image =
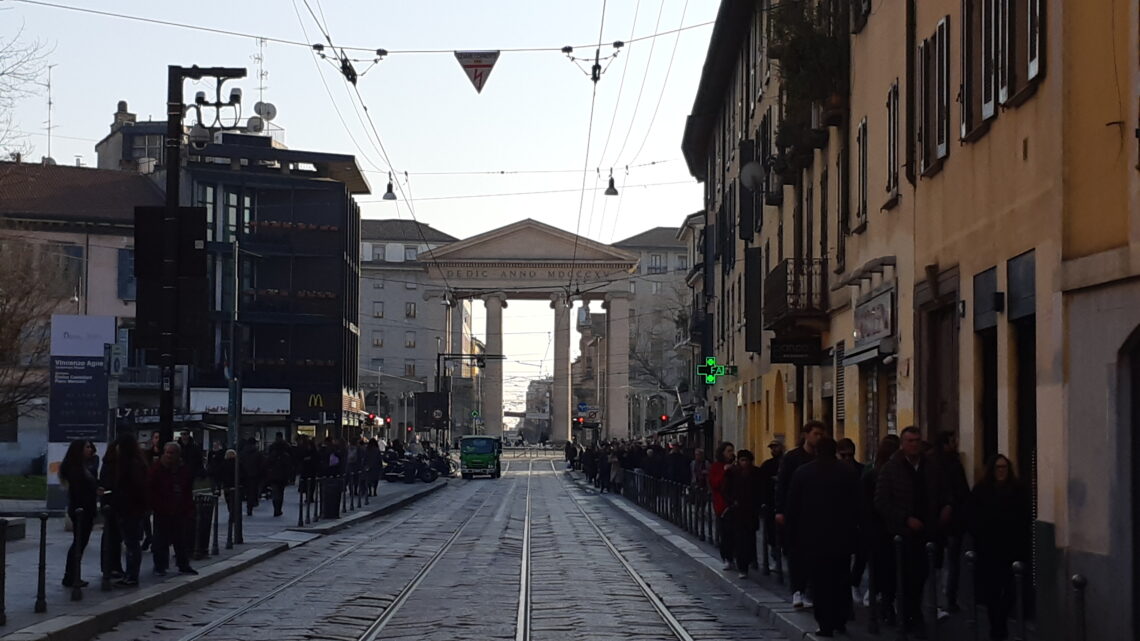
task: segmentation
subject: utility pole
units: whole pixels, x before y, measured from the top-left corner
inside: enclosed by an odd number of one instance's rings
[[[240,253],[237,220],[232,231],[232,244],[233,276],[229,330],[230,336],[229,390],[228,405],[228,422],[227,439],[233,448],[239,455],[234,462],[235,502],[238,508],[233,518],[235,531],[234,538],[237,543],[243,543],[242,526],[240,460],[241,447],[240,436],[240,423],[243,410],[243,396],[240,377],[242,358],[240,351],[239,329],[240,273]]]

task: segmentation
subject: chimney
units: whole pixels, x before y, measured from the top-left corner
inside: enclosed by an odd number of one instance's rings
[[[114,132],[126,125],[136,123],[136,115],[127,111],[128,107],[127,101],[121,99],[117,104],[117,110],[114,115],[114,119],[110,130]]]

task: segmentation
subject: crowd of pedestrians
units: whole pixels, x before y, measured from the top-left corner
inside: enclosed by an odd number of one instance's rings
[[[757,566],[757,533],[762,525],[768,554],[787,563],[793,607],[812,609],[822,637],[844,632],[860,602],[888,626],[900,626],[913,639],[928,637],[922,604],[930,582],[937,586],[935,603],[927,602],[940,622],[957,611],[963,551],[972,549],[976,557],[974,595],[986,609],[991,640],[1008,639],[1008,621],[1018,592],[1012,563],[1031,561],[1031,505],[1029,491],[1016,478],[1011,460],[1001,454],[990,460],[980,481],[970,489],[954,432],[940,432],[928,443],[916,427],[908,427],[879,441],[873,461],[857,461],[855,443],[848,439],[833,440],[825,423],[811,420],[802,427],[796,447],[786,452],[778,439],[767,444],[771,455],[757,466],[753,453],[721,442],[709,461],[702,449],[683,443],[667,443],[658,436],[641,441],[613,440],[583,447],[576,442],[566,444],[567,465],[580,469],[601,492],[620,492],[633,471],[684,486],[695,496],[708,496],[717,524],[717,544],[726,571],[735,571],[741,579]],[[935,544],[935,575],[930,577],[927,547]]]
[[[375,497],[382,474],[383,454],[379,440],[315,439],[302,435],[292,444],[281,433],[264,449],[253,437],[240,443],[236,449],[227,449],[222,441],[215,440],[206,453],[186,431],[175,441],[164,443],[156,430],[142,443],[134,433],[123,433],[109,445],[101,462],[93,442],[85,440],[72,441],[57,471],[68,498],[67,515],[76,534],[64,565],[63,586],[87,587],[88,583],[73,575],[83,556],[98,517],[103,521],[101,568],[120,587],[138,586],[144,551],[151,551],[155,576],[168,575],[171,551],[179,574],[198,574],[190,563],[194,517],[194,494],[196,487],[223,498],[232,517],[244,507],[249,516],[264,498],[272,503],[274,517],[282,517],[287,486],[295,484],[312,502],[319,478],[346,476],[359,484],[355,491]],[[389,452],[404,452],[403,444],[395,440],[386,446]],[[234,493],[240,476],[241,497]]]

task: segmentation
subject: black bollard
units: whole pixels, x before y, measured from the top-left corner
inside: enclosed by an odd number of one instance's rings
[[[878,590],[878,565],[873,547],[869,550],[867,567],[868,583],[867,597],[868,607],[868,633],[877,634],[880,630],[879,614],[880,616],[879,606],[877,602]]]
[[[234,534],[235,526],[234,517],[235,507],[234,502],[236,499],[236,489],[224,490],[227,500],[227,535],[225,547],[228,550],[233,549],[234,543]],[[235,508],[240,511],[240,505]]]
[[[75,510],[76,519],[73,525],[73,544],[72,548],[75,552],[69,560],[72,565],[72,581],[71,600],[74,601],[82,600],[81,575],[81,552],[79,542],[83,525],[85,511],[82,507]]]
[[[6,567],[7,563],[6,552],[8,519],[0,519],[0,625],[6,625],[6,601],[5,597],[6,591]]]
[[[47,525],[49,516],[46,512],[39,515],[40,525],[39,556],[37,587],[37,594],[34,608],[34,612],[39,613],[46,612],[47,608],[46,603],[46,559],[47,537]]]
[[[343,473],[339,478],[340,487],[338,487],[341,497],[341,514],[338,514],[338,518],[345,512],[347,512],[348,506],[347,486],[346,477]]]
[[[319,522],[322,514],[324,501],[324,477],[319,477],[314,479],[315,499],[314,512],[312,520],[313,523]]]
[[[303,490],[299,484],[298,493],[299,498],[298,511],[298,516],[297,527],[304,527],[305,505],[305,496]]]
[[[108,535],[108,522],[112,519],[111,510],[108,508],[103,510],[103,536],[99,536],[99,564],[102,575],[99,580],[99,590],[102,592],[111,592],[111,547]]]
[[[938,635],[937,600],[937,588],[938,580],[937,561],[936,557],[938,549],[934,542],[927,542],[925,546],[927,557],[927,586],[928,598],[926,622],[928,636],[931,641],[937,641]]]
[[[1015,608],[1016,624],[1015,641],[1026,641],[1027,636],[1026,625],[1024,592],[1025,590],[1025,567],[1023,563],[1019,561],[1015,561],[1012,565],[1013,578],[1015,582],[1015,589],[1016,601]]]
[[[1087,580],[1082,574],[1074,574],[1071,578],[1074,594],[1074,624],[1075,628],[1073,637],[1075,641],[1086,641],[1087,637],[1086,620],[1086,596]]]
[[[219,496],[215,493],[213,503],[213,530],[211,555],[217,555],[220,553],[219,546],[219,522],[220,518],[219,503]]]
[[[970,586],[968,592],[970,600],[966,609],[967,620],[966,620],[970,641],[978,641],[977,609],[976,592],[976,581],[975,577],[976,569],[976,553],[972,550],[968,550],[965,555],[967,574],[965,585]]]
[[[896,562],[896,580],[897,584],[896,591],[896,602],[898,626],[899,633],[898,638],[904,641],[908,638],[906,627],[907,626],[906,615],[904,608],[904,572],[903,565],[904,561],[903,546],[903,539],[901,535],[897,535],[893,538],[894,543]]]
[[[778,582],[783,586],[785,577],[784,566],[784,560],[785,552],[782,543],[782,531],[780,525],[776,524],[772,534],[774,539],[775,559],[775,570]]]

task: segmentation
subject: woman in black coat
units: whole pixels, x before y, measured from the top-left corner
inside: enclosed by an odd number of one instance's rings
[[[974,542],[977,561],[976,590],[987,609],[991,638],[995,640],[1007,639],[1008,634],[1007,624],[1016,592],[1012,565],[1015,561],[1028,562],[1031,554],[1031,506],[1029,494],[1016,478],[1012,464],[1005,456],[999,454],[989,464],[985,477],[975,486],[970,500],[969,523]]]
[[[69,550],[63,581],[63,586],[73,587],[73,568],[81,563],[83,554],[90,537],[96,512],[98,482],[90,467],[91,461],[96,454],[94,444],[87,440],[76,440],[71,443],[59,467],[59,479],[68,492],[68,502],[67,513],[77,534]],[[85,587],[88,582],[80,580],[79,587]]]
[[[763,480],[758,468],[753,465],[754,458],[751,452],[745,449],[736,453],[736,464],[726,471],[724,481],[724,494],[731,513],[731,522],[734,557],[740,578],[746,577],[749,567],[755,563],[757,558],[756,543],[756,533],[759,528],[760,509],[763,502]]]

